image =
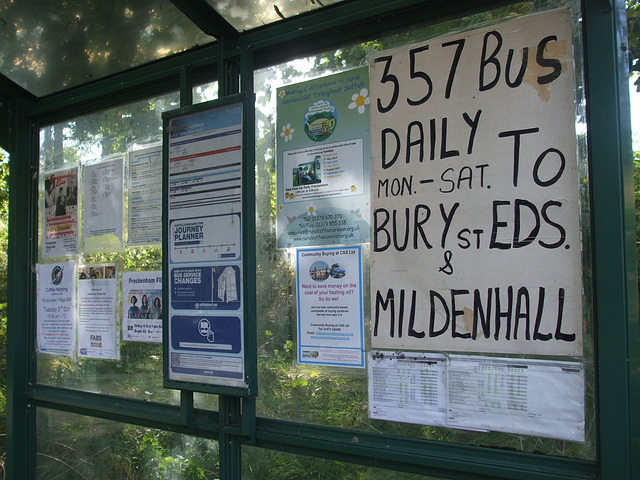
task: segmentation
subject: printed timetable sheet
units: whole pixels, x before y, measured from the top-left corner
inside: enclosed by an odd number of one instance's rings
[[[580,363],[569,362],[462,356],[450,356],[448,367],[448,396],[447,425],[453,427],[490,430],[541,436],[581,442],[585,440],[584,421],[584,371]]]
[[[442,355],[378,352],[374,352],[369,359],[369,401],[371,418],[415,423],[418,418],[421,424],[444,425],[446,421],[446,357]]]
[[[378,352],[369,353],[369,409],[371,418],[376,419],[475,430],[487,430],[532,435],[581,442],[585,441],[584,395],[584,368],[580,362],[571,362],[454,355],[449,356],[401,352]]]

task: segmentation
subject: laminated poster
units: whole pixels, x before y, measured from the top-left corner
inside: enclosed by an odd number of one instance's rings
[[[78,357],[109,359],[119,359],[119,353],[117,333],[116,300],[116,266],[111,264],[97,265],[78,266]]]
[[[161,146],[157,146],[128,153],[128,178],[128,246],[134,246],[160,244],[162,240],[162,151]]]
[[[422,354],[411,352],[370,351],[368,362],[369,398],[369,416],[375,419],[485,431],[496,431],[581,442],[585,441],[584,390],[584,368],[580,362],[571,362],[454,355]]]
[[[364,329],[361,246],[314,249],[298,249],[297,257],[298,349],[298,363],[364,368],[365,362],[363,329]]]
[[[162,271],[143,271],[141,272],[124,272],[122,282],[122,296],[125,303],[122,310],[123,314],[122,325],[122,341],[132,341],[162,343]]]
[[[53,257],[78,254],[78,168],[69,169],[45,174],[45,193],[44,197],[45,205],[45,235],[43,249],[43,257]]]
[[[276,138],[278,155],[277,168],[277,232],[279,248],[292,247],[366,243],[370,238],[369,215],[369,113],[370,105],[367,68],[363,67],[349,71],[279,88],[277,92],[277,116],[278,134]]]
[[[106,243],[118,249],[122,249],[123,223],[123,156],[114,159],[84,166],[84,180],[83,217],[85,250],[98,250],[98,241],[103,248]]]
[[[169,188],[169,299],[169,379],[174,380],[235,387],[245,387],[242,273],[242,158],[243,104],[237,103],[171,119],[168,130]]]
[[[76,337],[75,320],[75,263],[71,262],[63,263],[41,264],[37,265],[38,296],[37,313],[38,347],[38,353],[72,356],[74,351]]]

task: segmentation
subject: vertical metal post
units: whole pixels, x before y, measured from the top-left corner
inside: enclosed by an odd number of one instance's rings
[[[193,81],[192,68],[190,64],[186,64],[180,71],[180,107],[192,106],[193,102]],[[180,404],[181,417],[182,423],[189,428],[193,423],[194,407],[194,391],[182,390],[180,392],[181,397]]]
[[[180,404],[181,412],[181,420],[183,425],[190,427],[193,425],[194,407],[194,392],[189,390],[180,390],[181,398]]]
[[[220,98],[230,93],[226,91],[226,79],[225,74],[226,72],[224,55],[225,51],[224,39],[221,35],[221,37],[217,39],[218,49],[217,67],[218,73],[218,97]]]
[[[246,380],[249,385],[253,383],[257,385],[257,323],[256,313],[257,309],[256,287],[257,283],[256,272],[254,265],[256,265],[256,246],[254,241],[245,242],[244,261],[248,268],[244,269],[245,313],[245,336]],[[255,198],[255,176],[248,173],[244,177],[245,230],[248,239],[256,239]],[[256,416],[256,400],[257,390],[249,393],[255,398],[242,399],[242,433],[251,443],[255,442]],[[240,91],[254,93],[254,76],[253,53],[252,49],[243,49],[240,56]],[[255,172],[255,131],[254,127],[244,134],[244,145],[248,153],[246,157],[247,165],[245,172]],[[251,126],[255,125],[255,108],[245,114],[249,116],[247,123]]]
[[[180,70],[180,107],[191,106],[193,103],[193,80],[192,67],[189,63]]]
[[[219,476],[220,480],[236,480],[241,478],[241,447],[240,438],[236,435],[227,432],[228,427],[238,423],[241,414],[240,409],[240,398],[221,395],[219,399],[219,411],[220,425],[219,442],[220,469]]]
[[[229,432],[227,427],[235,426],[241,423],[241,399],[239,398],[221,395],[219,399],[219,408],[220,428],[219,441],[220,463],[220,480],[233,480],[241,478],[241,445],[240,438],[235,434]],[[238,93],[239,88],[238,77],[239,79],[238,65],[235,59],[225,59],[225,53],[224,39],[219,40],[219,58],[218,67],[219,97]],[[246,213],[246,198],[243,198],[243,205]],[[245,259],[243,264],[248,266],[252,265]],[[243,195],[247,191],[243,188]],[[247,237],[247,231],[243,234]]]
[[[35,477],[35,410],[24,394],[35,382],[35,353],[33,348],[35,339],[35,271],[37,236],[38,163],[37,158],[37,131],[28,116],[29,106],[27,101],[17,100],[15,115],[13,121],[15,134],[11,143],[15,147],[10,153],[10,178],[8,269],[8,276],[11,280],[8,284],[7,366],[7,419],[6,473],[7,479],[30,479]]]
[[[624,1],[607,1],[585,0],[583,4],[585,41],[585,55],[590,158],[594,249],[595,307],[597,338],[599,413],[599,441],[602,478],[606,480],[638,479],[640,474],[633,437],[638,438],[638,412],[632,408],[632,398],[638,394],[638,307],[636,269],[633,167],[631,144],[626,39],[626,17]]]

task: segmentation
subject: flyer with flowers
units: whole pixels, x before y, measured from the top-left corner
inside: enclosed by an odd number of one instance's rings
[[[370,177],[369,154],[369,113],[368,68],[364,67],[300,83],[284,86],[277,90],[277,203],[278,207],[277,230],[279,248],[367,243],[370,239],[369,215]]]

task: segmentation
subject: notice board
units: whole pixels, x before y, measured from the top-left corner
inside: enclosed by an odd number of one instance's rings
[[[243,184],[247,169],[251,170],[247,163],[246,135],[252,131],[253,116],[246,112],[253,107],[248,95],[240,94],[163,114],[165,125],[164,143],[165,187],[163,206],[166,212],[166,237],[164,279],[169,302],[164,302],[167,313],[163,328],[165,359],[165,385],[179,388],[241,396],[248,396],[257,391],[257,386],[246,382],[247,368],[245,344],[246,293],[244,286],[245,275],[243,270],[245,223],[243,208],[245,195]]]
[[[582,356],[582,283],[579,186],[576,152],[573,55],[570,15],[567,10],[558,10],[375,54],[370,61],[372,182],[371,303],[373,348],[401,350],[507,353]]]

